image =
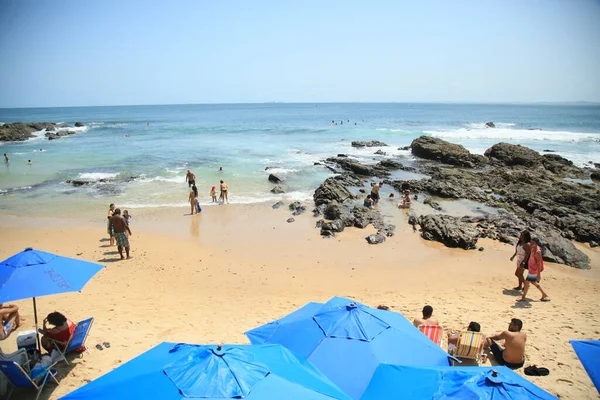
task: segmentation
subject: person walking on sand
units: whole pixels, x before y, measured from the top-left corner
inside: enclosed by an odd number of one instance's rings
[[[374,184],[371,191],[371,198],[373,201],[374,205],[378,205],[377,204],[380,198],[379,193],[379,191],[383,184],[383,182],[382,182]]]
[[[520,368],[524,365],[525,344],[526,344],[527,337],[525,333],[521,331],[523,324],[521,320],[513,318],[509,324],[508,329],[496,335],[486,339],[485,348],[489,348],[492,352],[496,361],[500,364],[514,370]],[[495,340],[503,340],[505,341],[505,347],[503,348],[496,343]]]
[[[222,180],[220,180],[220,190],[221,194],[220,195],[220,200],[223,202],[221,203],[225,203],[225,200],[228,204],[228,185]]]
[[[114,213],[115,208],[115,204],[111,203],[109,207],[108,214],[107,219],[108,217],[107,228],[107,232],[109,235],[109,241],[110,239],[109,245],[112,246],[115,244],[114,232],[111,227],[111,219]]]
[[[190,203],[191,209],[191,215],[193,215],[195,211],[197,212],[198,192],[197,188],[194,184],[191,188],[188,199]]]
[[[128,237],[126,233],[129,233],[129,236],[132,236],[131,230],[124,219],[121,214],[121,210],[117,208],[111,218],[110,223],[113,230],[121,260],[124,260],[123,253],[123,248],[126,251],[127,259],[130,259],[130,247]]]
[[[529,255],[531,236],[529,231],[525,230],[526,231],[521,232],[519,239],[515,247],[515,251],[510,258],[511,261],[513,261],[516,255],[516,267],[514,275],[518,278],[518,286],[512,289],[515,290],[522,290],[524,282],[524,272],[527,266]]]
[[[550,299],[539,284],[541,280],[541,273],[544,269],[543,259],[539,239],[537,238],[533,238],[530,243],[530,248],[528,264],[528,274],[523,287],[522,297],[516,301],[518,302],[525,301],[529,288],[531,282],[542,294],[540,301],[545,302],[551,301]]]
[[[186,179],[186,180],[188,183],[188,187],[193,187],[191,186],[195,185],[195,178],[196,178],[193,172],[190,171],[192,170],[187,170]]]
[[[211,199],[212,197],[212,202],[215,203],[217,202],[216,187],[217,186],[212,186],[210,193]]]

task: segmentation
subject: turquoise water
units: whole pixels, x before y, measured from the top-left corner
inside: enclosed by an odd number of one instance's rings
[[[492,145],[501,141],[525,145],[539,151],[550,149],[582,166],[591,161],[600,163],[600,105],[482,105],[414,104],[251,104],[245,105],[190,105],[21,109],[0,109],[0,122],[29,121],[48,121],[62,123],[84,122],[86,126],[75,135],[48,142],[43,136],[23,142],[2,144],[1,153],[8,153],[11,163],[0,167],[0,211],[15,214],[62,212],[66,209],[76,212],[106,207],[111,201],[124,208],[187,206],[187,188],[184,171],[191,169],[196,175],[202,203],[208,204],[210,187],[223,179],[229,184],[231,203],[255,203],[281,199],[309,200],[314,190],[332,172],[314,163],[339,153],[353,155],[365,162],[376,162],[386,157],[406,157],[410,163],[411,153],[398,149],[424,133],[462,144],[475,153],[482,153]],[[349,144],[353,140],[381,140],[391,145],[382,149],[388,156],[373,155],[378,148],[355,149]],[[269,193],[273,185],[266,180],[270,171],[284,179],[289,192],[280,196]],[[109,177],[113,182],[74,188],[64,182],[70,179],[95,180]],[[495,121],[497,129],[484,128],[485,121]],[[223,166],[224,173],[216,172]]]

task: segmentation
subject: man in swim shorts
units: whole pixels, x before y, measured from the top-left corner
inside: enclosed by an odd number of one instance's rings
[[[513,318],[510,323],[508,329],[496,335],[486,339],[486,348],[491,349],[495,359],[500,365],[504,365],[513,370],[520,368],[524,365],[524,361],[525,345],[527,337],[525,333],[521,331],[523,323],[520,319]],[[495,340],[502,340],[503,338],[505,342],[505,347],[504,349],[495,342]]]
[[[190,171],[192,170],[187,170],[186,179],[186,180],[188,183],[189,187],[192,187],[194,184],[195,186],[195,176],[193,172]]]
[[[376,205],[380,199],[379,192],[380,189],[383,184],[383,182],[381,182],[374,185],[373,185],[371,193],[371,198],[373,201],[374,205]]]
[[[125,248],[127,259],[131,258],[129,252],[130,251],[130,247],[128,239],[126,232],[128,232],[130,236],[132,235],[131,231],[126,221],[121,214],[121,211],[118,207],[114,212],[113,216],[111,219],[110,224],[113,230],[114,230],[114,234],[121,259],[124,259],[123,252],[123,248]]]

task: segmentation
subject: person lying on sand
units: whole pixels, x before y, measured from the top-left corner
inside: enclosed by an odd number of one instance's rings
[[[521,331],[523,324],[521,320],[514,318],[509,323],[508,329],[496,335],[486,339],[485,348],[491,350],[498,364],[506,366],[511,369],[516,369],[521,368],[524,364],[525,345],[527,337],[525,333]],[[502,340],[503,338],[505,347],[503,348],[496,343],[495,340]]]
[[[413,324],[416,328],[417,327],[421,325],[439,325],[437,319],[433,318],[432,315],[433,311],[433,307],[428,305],[427,305],[423,308],[422,313],[422,318],[418,318],[418,317],[414,319]]]

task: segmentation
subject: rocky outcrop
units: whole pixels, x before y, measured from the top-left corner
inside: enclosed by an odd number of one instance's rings
[[[282,183],[282,180],[278,177],[273,174],[271,174],[268,176],[268,180],[273,183],[277,184]]]
[[[384,160],[376,164],[369,164],[371,165],[364,164],[354,159],[345,157],[330,157],[324,162],[335,164],[344,170],[349,171],[359,176],[378,177],[383,178],[390,175],[391,171],[400,169],[405,170],[415,170],[411,167],[405,167],[402,163],[390,159]]]
[[[556,232],[551,230],[546,230],[544,231],[535,232],[542,242],[543,256],[544,260],[557,263],[569,265],[577,268],[584,269],[589,268],[589,257],[576,248],[571,241],[563,237]]]
[[[58,128],[56,124],[51,122],[29,123],[15,122],[17,123],[11,123],[0,125],[0,141],[24,141],[34,136],[33,133],[45,130],[55,130]]]
[[[74,126],[77,127],[84,127],[85,125],[81,122],[75,122]]]
[[[342,174],[326,179],[315,191],[313,198],[316,206],[325,205],[335,200],[340,203],[347,199],[351,199],[353,196],[347,188],[347,186],[357,186],[362,185],[362,180],[351,174]]]
[[[276,194],[280,194],[285,193],[285,191],[284,187],[280,185],[276,185],[275,187],[270,190],[270,192]]]
[[[381,151],[383,150],[378,150],[373,154],[378,155],[386,156],[387,154],[388,153]]]
[[[278,202],[272,205],[273,210],[274,209],[277,209],[284,205],[283,201],[278,201]]]
[[[515,145],[507,143],[498,143],[485,151],[484,155],[492,160],[507,166],[523,166],[532,167],[541,163],[542,159],[539,153],[526,147],[519,145]]]
[[[467,149],[460,145],[450,143],[441,139],[428,136],[421,136],[411,142],[411,153],[418,157],[441,162],[447,164],[470,168],[486,164],[486,159],[479,155],[471,154]]]
[[[296,201],[296,202],[291,203],[288,207],[292,212],[293,210],[292,215],[296,216],[301,214],[305,212],[306,211],[306,207],[301,204],[302,203]]]
[[[422,237],[427,240],[434,240],[444,243],[447,247],[460,248],[468,250],[476,248],[478,236],[478,231],[471,225],[462,221],[458,218],[446,215],[426,215],[418,218],[417,222],[421,227],[422,233]]]
[[[486,122],[485,124],[486,128],[494,128],[496,127],[494,123],[490,121],[491,122]]]
[[[382,243],[386,240],[385,236],[384,236],[380,234],[373,234],[371,235],[370,235],[365,238],[368,243],[371,244],[378,244]]]
[[[379,147],[388,146],[386,143],[378,141],[352,141],[352,147],[358,147],[356,148],[367,147]]]

